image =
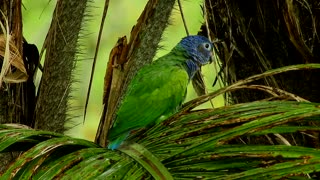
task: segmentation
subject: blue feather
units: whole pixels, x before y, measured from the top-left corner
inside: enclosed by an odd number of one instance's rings
[[[114,150],[119,148],[118,147],[122,144],[122,143],[128,136],[130,133],[129,131],[128,133],[120,135],[118,138],[113,141],[111,141],[108,145],[108,149]]]

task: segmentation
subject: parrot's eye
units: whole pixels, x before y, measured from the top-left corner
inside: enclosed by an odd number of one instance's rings
[[[203,43],[203,46],[206,50],[211,51],[211,44],[207,43]]]

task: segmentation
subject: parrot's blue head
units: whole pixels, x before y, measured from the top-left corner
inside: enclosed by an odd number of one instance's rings
[[[175,49],[181,52],[181,49],[185,55],[186,53],[186,62],[185,60],[186,65],[186,69],[188,73],[190,79],[192,79],[195,73],[199,70],[202,65],[208,64],[211,60],[213,45],[206,37],[195,35],[191,36],[188,36],[182,39],[178,45],[173,49]]]
[[[191,35],[193,36],[188,36],[182,39],[179,44],[186,52],[198,66],[204,65],[209,63],[211,60],[212,52],[213,48],[213,44],[205,37],[197,35]]]

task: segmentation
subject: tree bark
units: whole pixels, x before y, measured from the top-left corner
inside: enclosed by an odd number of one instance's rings
[[[218,53],[224,68],[224,83],[230,84],[253,75],[262,73],[268,70],[294,64],[320,63],[320,41],[318,35],[320,24],[320,3],[316,0],[307,0],[302,2],[294,0],[278,1],[280,0],[248,0],[244,1],[220,0],[216,1],[210,0],[206,0],[205,4],[210,32],[215,37],[222,42],[217,43]],[[313,102],[320,102],[320,85],[319,81],[320,77],[320,70],[305,70],[288,72],[284,73],[258,81],[252,82],[251,84],[265,85],[282,89]],[[269,98],[271,96],[261,91],[245,89],[241,89],[227,94],[226,102],[233,104],[248,102]],[[283,136],[288,139],[294,138],[293,144],[319,148],[320,146],[318,139],[319,133],[315,131],[309,133],[313,137],[298,133]],[[254,140],[250,141],[262,144],[265,140],[258,139]],[[314,126],[319,126],[319,124],[312,123],[307,125]],[[298,125],[306,125],[302,120]]]
[[[18,123],[27,125],[37,129],[48,130],[58,132],[64,132],[64,125],[67,119],[68,109],[68,102],[72,77],[72,72],[75,66],[79,35],[88,0],[71,1],[67,0],[58,0],[53,16],[52,23],[45,42],[46,54],[44,68],[37,98],[33,81],[33,77],[39,61],[39,53],[37,47],[28,43],[23,38],[22,29],[21,0],[5,0],[0,2],[0,9],[4,14],[4,16],[0,15],[1,22],[6,25],[5,19],[8,19],[9,29],[13,44],[21,57],[28,76],[26,82],[13,84],[3,83],[0,89],[0,123]],[[18,152],[13,154],[9,153],[4,153],[0,154],[0,172],[13,159],[20,153]],[[12,72],[17,71],[17,68],[11,67]],[[2,65],[2,59],[1,58],[0,65]]]
[[[209,0],[205,0],[205,6],[208,16],[209,28],[214,37],[219,39],[222,43],[217,43],[218,52],[224,67],[224,79],[227,85],[255,74],[259,74],[267,70],[294,64],[315,63],[319,63],[320,49],[320,42],[318,36],[318,31],[320,27],[320,5],[318,1],[314,0],[308,0],[303,2],[292,0],[281,1],[275,0],[259,0],[235,1],[229,0],[225,1],[221,0],[217,1]],[[308,100],[315,102],[320,102],[320,97],[319,93],[320,85],[318,81],[320,74],[320,70],[306,70],[285,73],[259,81],[252,83],[267,85],[280,88],[300,96]],[[252,101],[267,98],[267,94],[253,90],[246,89],[232,92],[229,101],[231,103],[239,103]]]
[[[38,93],[35,114],[35,128],[40,129],[53,131],[61,133],[65,131],[64,125],[67,119],[69,103],[68,102],[70,96],[71,86],[73,82],[72,75],[76,61],[79,35],[81,30],[83,18],[85,14],[85,9],[87,5],[87,0],[70,1],[68,0],[59,0],[57,3],[53,16],[51,25],[45,41],[44,47],[46,50],[44,68]]]

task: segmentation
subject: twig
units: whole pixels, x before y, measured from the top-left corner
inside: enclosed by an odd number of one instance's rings
[[[109,0],[106,0],[105,3],[104,9],[101,21],[98,37],[97,43],[92,66],[90,78],[88,90],[87,92],[85,105],[84,110],[84,115],[83,124],[85,121],[87,110],[88,105],[91,89],[92,83],[95,70],[96,61],[98,54],[101,38],[103,29],[106,16],[109,4]]]
[[[186,32],[187,36],[189,36],[189,32],[187,26],[184,16],[183,10],[181,4],[180,0],[178,0],[178,4],[180,11],[180,12],[183,22]]]

